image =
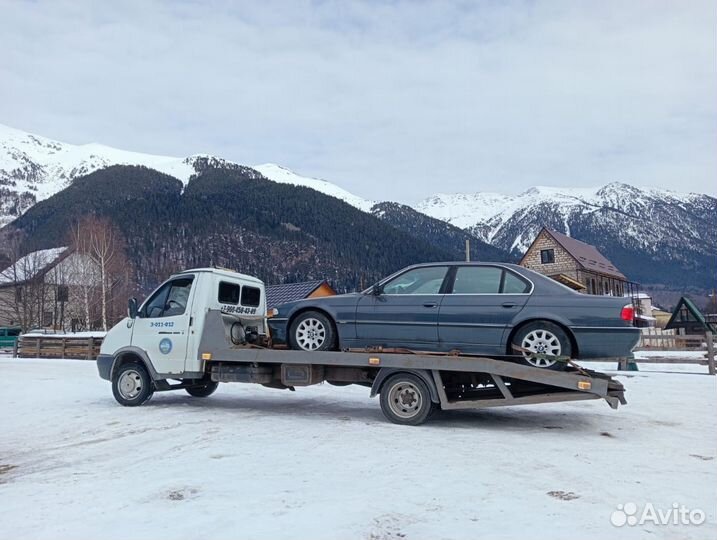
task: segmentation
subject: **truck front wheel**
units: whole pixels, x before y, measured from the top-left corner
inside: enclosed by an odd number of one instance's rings
[[[199,398],[207,397],[214,393],[217,388],[219,383],[211,381],[204,384],[197,386],[188,387],[185,389],[188,394],[194,397],[201,397]]]
[[[381,387],[380,398],[380,403],[382,411],[389,420],[394,423],[408,425],[418,425],[424,422],[435,408],[431,398],[429,388],[421,378],[411,373],[400,373],[390,377]]]
[[[136,363],[128,363],[119,367],[112,378],[112,388],[113,394],[117,402],[124,406],[139,406],[146,402],[154,394],[154,387],[151,379],[146,369],[143,365]]]

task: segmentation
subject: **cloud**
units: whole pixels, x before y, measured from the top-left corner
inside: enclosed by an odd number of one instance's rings
[[[715,193],[717,126],[715,35],[717,16],[711,2],[353,2],[116,2],[0,2],[0,122],[75,144],[93,141],[132,150],[180,156],[205,151],[247,164],[277,162],[304,174],[323,177],[367,198],[414,201],[439,191],[521,191],[533,185],[584,186],[614,181]]]

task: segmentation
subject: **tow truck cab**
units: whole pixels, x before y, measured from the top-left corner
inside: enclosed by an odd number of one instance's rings
[[[129,315],[110,330],[103,341],[97,363],[100,376],[110,381],[114,372],[125,362],[143,363],[154,380],[173,378],[191,379],[204,377],[204,363],[198,349],[205,318],[208,310],[220,310],[227,337],[235,344],[253,343],[264,339],[266,331],[265,321],[266,311],[265,288],[263,282],[255,277],[217,268],[197,268],[173,275],[152,292],[138,309],[135,299],[130,300]]]

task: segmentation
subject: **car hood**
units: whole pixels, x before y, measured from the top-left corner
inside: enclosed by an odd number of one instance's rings
[[[362,293],[349,293],[337,295],[311,298],[288,302],[274,307],[279,311],[278,316],[283,316],[289,313],[295,309],[304,306],[332,306],[351,305],[355,304],[362,295]]]

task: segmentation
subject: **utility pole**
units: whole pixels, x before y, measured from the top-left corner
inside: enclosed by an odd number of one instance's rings
[[[470,262],[470,240],[467,238],[466,237],[465,244],[465,252],[466,262]]]

